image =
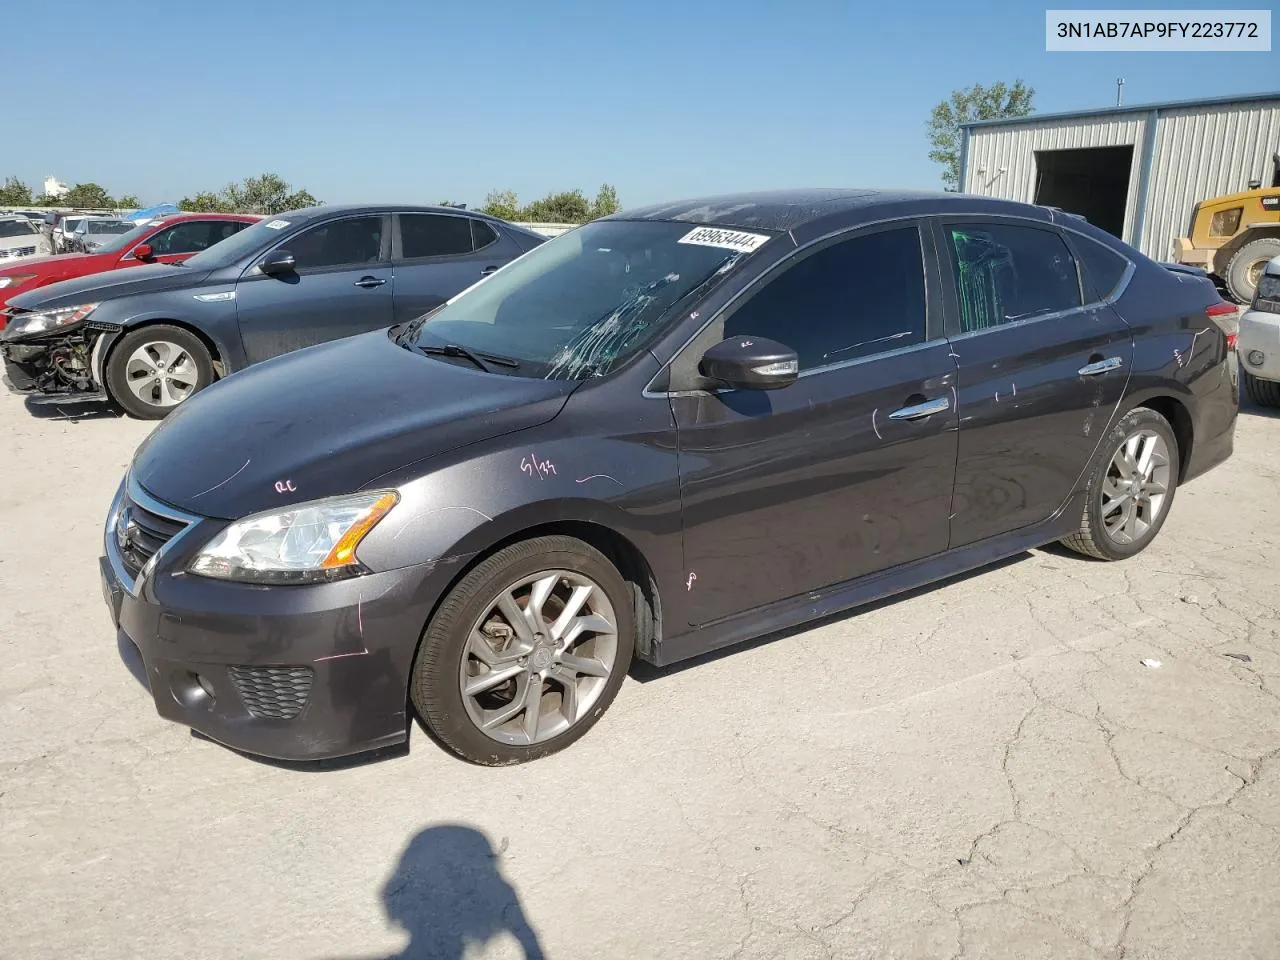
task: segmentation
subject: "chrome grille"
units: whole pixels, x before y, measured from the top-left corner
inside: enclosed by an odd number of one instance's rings
[[[174,537],[187,527],[188,523],[157,512],[154,505],[145,506],[132,494],[133,490],[127,490],[122,496],[116,519],[114,532],[122,563],[130,576],[136,578],[149,561]]]

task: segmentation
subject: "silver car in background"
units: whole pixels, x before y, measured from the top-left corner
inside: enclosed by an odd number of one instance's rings
[[[72,234],[71,249],[88,253],[93,253],[119,236],[132,230],[137,226],[134,222],[117,218],[91,217],[83,220],[78,224]]]
[[[1257,404],[1273,408],[1280,407],[1280,255],[1265,264],[1259,277],[1252,302],[1240,320],[1237,353],[1247,394]]]

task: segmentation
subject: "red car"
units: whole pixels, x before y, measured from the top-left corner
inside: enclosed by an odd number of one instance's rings
[[[29,259],[0,269],[0,331],[6,326],[4,314],[9,298],[52,283],[100,272],[144,264],[179,262],[238,232],[261,218],[256,216],[235,214],[191,213],[170,216],[149,221],[126,233],[113,238],[105,245],[90,253],[72,253]]]

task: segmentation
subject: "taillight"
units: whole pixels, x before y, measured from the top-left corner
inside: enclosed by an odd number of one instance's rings
[[[1238,316],[1239,309],[1235,304],[1225,301],[1221,301],[1209,305],[1205,309],[1205,316],[1223,331],[1229,351],[1236,350],[1237,337],[1236,320]]]

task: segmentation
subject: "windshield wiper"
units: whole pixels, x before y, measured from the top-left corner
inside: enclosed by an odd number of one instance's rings
[[[520,365],[519,361],[513,358],[481,352],[474,352],[455,344],[436,345],[416,346],[417,350],[424,354],[466,359],[483,371],[489,372],[488,363],[516,370]]]

